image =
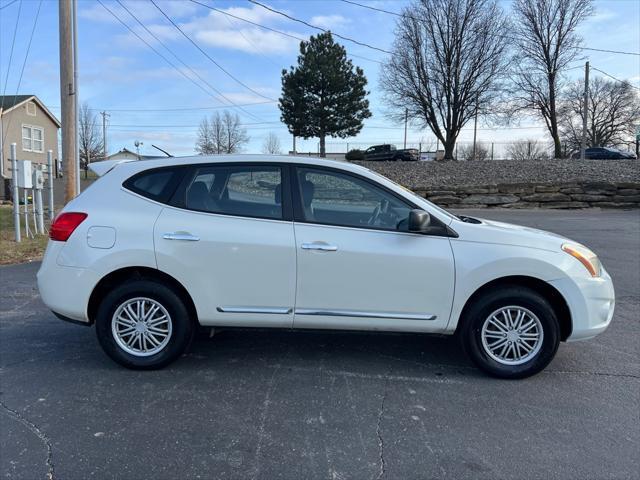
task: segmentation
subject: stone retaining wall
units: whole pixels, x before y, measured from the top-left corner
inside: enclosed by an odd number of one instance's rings
[[[596,207],[607,208],[640,208],[640,182],[569,182],[554,184],[499,184],[479,186],[461,186],[446,188],[431,188],[423,190],[414,190],[418,194],[439,205],[448,208],[485,208],[490,207],[513,208],[545,208],[570,209]]]

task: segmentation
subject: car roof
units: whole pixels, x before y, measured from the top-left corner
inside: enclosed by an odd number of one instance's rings
[[[357,172],[369,172],[370,170],[364,167],[344,161],[326,159],[326,158],[285,155],[243,154],[224,154],[222,155],[200,155],[180,157],[166,157],[138,160],[132,159],[110,160],[96,162],[90,165],[91,170],[98,175],[101,176],[119,165],[126,166],[126,170],[140,172],[148,169],[178,165],[185,165],[220,163],[281,163],[326,166]]]

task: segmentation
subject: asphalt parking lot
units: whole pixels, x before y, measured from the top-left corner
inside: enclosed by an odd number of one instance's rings
[[[258,478],[263,479],[428,479],[432,478],[471,479],[620,479],[640,477],[640,211],[487,211],[466,213],[555,231],[587,244],[597,252],[613,278],[617,295],[616,313],[610,329],[592,341],[562,345],[555,360],[543,373],[521,382],[490,379],[469,364],[453,339],[418,335],[228,330],[209,338],[203,331],[188,355],[161,372],[133,372],[118,367],[101,352],[93,329],[60,322],[40,302],[34,280],[38,263],[0,268],[0,463],[3,478],[122,479]]]

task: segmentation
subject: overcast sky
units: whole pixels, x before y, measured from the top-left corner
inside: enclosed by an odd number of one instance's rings
[[[245,106],[238,111],[252,139],[244,151],[259,152],[265,136],[270,132],[278,134],[284,150],[291,149],[291,137],[279,119],[279,111],[274,101],[280,94],[280,71],[296,63],[299,41],[249,24],[187,1],[157,1],[160,8],[203,48],[210,58],[238,80],[227,75],[193,45],[147,0],[122,0],[124,5],[190,68],[185,67],[144,30],[118,3],[104,0],[105,5],[143,38],[179,68],[173,68],[94,0],[78,0],[80,98],[93,108],[110,112],[108,139],[110,152],[125,147],[132,149],[135,139],[144,142],[143,153],[156,153],[151,147],[151,142],[177,155],[192,154],[198,125],[203,117],[229,101]],[[268,0],[267,5],[319,26],[386,50],[390,50],[396,17],[334,0]],[[44,0],[41,9],[18,94],[36,94],[59,117],[58,1]],[[7,95],[15,94],[40,0],[0,0],[0,90]],[[586,47],[640,52],[640,0],[601,0],[595,2],[596,14],[580,28]],[[364,69],[369,82],[372,115],[359,136],[348,140],[352,145],[403,141],[403,127],[387,120],[378,85],[380,63],[385,53],[343,41],[348,53],[365,58],[351,58]],[[198,0],[242,18],[303,38],[318,32],[245,1]],[[640,57],[586,51],[576,66],[588,59],[599,69],[640,86]],[[480,140],[489,142],[525,138],[547,138],[535,119],[523,119],[519,129],[490,129],[481,121]],[[400,11],[407,1],[368,1],[359,2],[393,11]],[[408,142],[432,141],[432,133],[411,128]],[[205,93],[210,87],[198,88],[184,76],[199,82],[193,71],[223,95]],[[298,143],[298,151],[317,151],[317,139]],[[461,136],[462,141],[473,138],[470,123]],[[13,58],[9,61],[16,20],[17,28]],[[332,151],[332,142],[345,143],[343,139],[328,139],[327,151]],[[511,1],[504,0],[499,3],[508,12]],[[570,72],[575,78],[583,74],[579,68]]]

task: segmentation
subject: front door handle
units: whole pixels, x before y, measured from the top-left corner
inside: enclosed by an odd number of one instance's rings
[[[199,237],[191,234],[187,232],[175,232],[171,233],[165,233],[162,238],[168,240],[191,241],[199,241],[200,239]]]
[[[315,250],[332,252],[338,250],[338,247],[336,245],[332,245],[324,242],[306,242],[301,244],[301,248],[307,250]]]

